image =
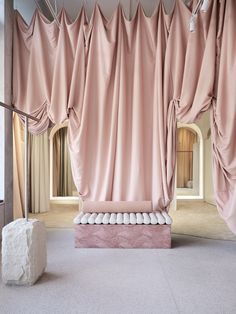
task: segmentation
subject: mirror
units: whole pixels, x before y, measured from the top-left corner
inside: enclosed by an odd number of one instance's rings
[[[52,160],[52,197],[70,197],[77,196],[77,191],[73,179],[71,168],[71,164],[67,141],[67,126],[62,126],[55,132],[52,138],[52,152],[51,156]]]
[[[195,195],[195,196],[199,195],[199,172],[200,166],[199,162],[200,150],[200,140],[198,134],[192,129],[188,127],[180,127],[177,131],[177,177],[176,179],[177,195],[182,196]]]

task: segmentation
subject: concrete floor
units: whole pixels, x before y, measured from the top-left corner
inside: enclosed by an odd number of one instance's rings
[[[178,201],[178,211],[171,209],[169,214],[173,217],[172,234],[182,234],[213,239],[228,240],[232,240],[236,241],[236,237],[228,228],[223,220],[221,219],[215,206],[209,204],[205,202],[187,201]],[[52,204],[50,212],[29,216],[43,220],[48,228],[73,228],[73,219],[78,213],[78,205]]]
[[[189,236],[173,235],[173,249],[73,249],[73,230],[63,229],[48,229],[48,263],[46,271],[42,277],[34,286],[26,287],[4,286],[0,280],[0,314],[7,314],[190,314],[236,314],[236,299],[235,295],[236,287],[236,242],[204,239]]]

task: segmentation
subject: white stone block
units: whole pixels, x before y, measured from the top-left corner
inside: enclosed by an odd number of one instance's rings
[[[2,279],[5,284],[22,285],[33,285],[43,273],[46,267],[47,260],[46,243],[46,231],[44,223],[34,219],[29,219],[27,222],[26,219],[17,219],[4,227],[2,231]]]

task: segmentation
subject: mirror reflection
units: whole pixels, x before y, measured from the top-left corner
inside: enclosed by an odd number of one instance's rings
[[[53,139],[53,196],[77,196],[77,191],[73,179],[72,175],[70,158],[69,153],[67,141],[67,127],[62,127],[54,134]]]
[[[199,141],[198,134],[193,130],[189,128],[182,127],[177,129],[177,195],[199,195]]]

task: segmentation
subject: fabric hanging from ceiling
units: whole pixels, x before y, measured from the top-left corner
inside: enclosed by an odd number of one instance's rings
[[[236,131],[236,91],[235,87],[236,69],[236,40],[236,2],[233,0],[223,0],[221,4],[218,32],[217,33],[217,59],[215,92],[216,98],[211,109],[211,124],[213,148],[213,179],[216,201],[220,215],[225,220],[232,231],[236,234],[236,143],[235,139]]]
[[[89,49],[86,62],[86,78],[84,90],[83,110],[80,119],[80,132],[78,132],[78,124],[71,113],[69,121],[69,142],[72,155],[72,166],[76,185],[83,198],[96,201],[133,201],[152,200],[154,210],[168,207],[172,197],[172,186],[173,170],[172,165],[166,163],[166,134],[168,119],[168,112],[163,105],[163,89],[164,55],[166,48],[168,30],[164,20],[163,8],[160,4],[151,18],[147,20],[140,4],[138,7],[136,13],[131,21],[127,21],[119,5],[111,20],[107,21],[97,5],[94,11],[91,23],[94,27],[89,35]],[[167,171],[171,173],[169,181],[167,181]]]
[[[136,201],[151,200],[154,210],[167,209],[173,196],[174,175],[176,155],[176,120],[186,123],[193,122],[200,117],[203,112],[211,108],[212,115],[215,187],[217,204],[222,216],[228,223],[231,229],[236,232],[235,206],[231,206],[236,198],[235,185],[235,145],[229,145],[234,133],[234,101],[232,84],[235,71],[233,56],[233,46],[226,34],[235,35],[234,20],[228,16],[235,11],[234,0],[211,1],[207,13],[199,13],[196,23],[196,32],[190,33],[188,28],[192,8],[185,6],[181,0],[176,0],[172,14],[166,16],[162,3],[158,5],[152,17],[148,18],[139,4],[135,15],[130,22],[125,18],[122,8],[118,6],[110,20],[104,17],[98,5],[96,5],[90,22],[88,23],[83,9],[76,20],[71,24],[64,9],[59,15],[60,29],[55,22],[49,23],[40,12],[36,11],[28,27],[20,15],[16,13],[14,32],[13,71],[13,105],[39,118],[41,123],[31,122],[30,127],[31,132],[38,133],[45,131],[51,123],[60,123],[69,118],[68,136],[74,180],[78,190],[84,199],[100,201]],[[227,128],[227,118],[231,122]]]

